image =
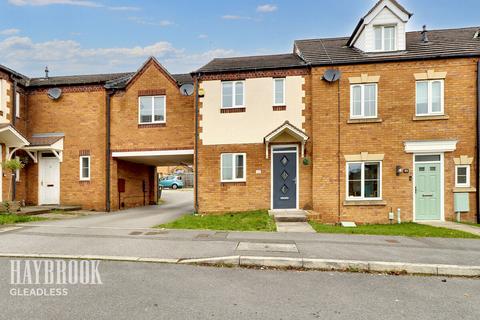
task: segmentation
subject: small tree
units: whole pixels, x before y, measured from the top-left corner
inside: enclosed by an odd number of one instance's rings
[[[8,195],[10,200],[12,197],[12,184],[14,183],[13,178],[14,180],[15,172],[18,170],[23,169],[25,165],[20,160],[16,159],[11,159],[3,162],[2,165],[3,169],[11,171],[10,172],[10,179]],[[10,210],[10,206],[6,201],[4,204],[7,211],[8,213]]]

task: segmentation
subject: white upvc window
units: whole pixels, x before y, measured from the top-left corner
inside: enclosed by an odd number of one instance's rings
[[[139,96],[139,123],[141,124],[166,123],[166,96]]]
[[[455,166],[455,186],[458,187],[466,187],[466,188],[470,187],[470,165],[459,165]]]
[[[396,26],[392,25],[386,25],[384,26],[374,26],[374,35],[375,47],[375,51],[396,51]]]
[[[377,118],[377,83],[371,83],[369,84],[359,84],[351,85],[350,102],[350,118]]]
[[[90,165],[90,156],[80,156],[80,180],[83,181],[89,181],[91,176],[90,174],[91,170]]]
[[[15,106],[15,116],[18,118],[20,118],[20,95],[17,91],[16,93]]]
[[[274,99],[274,105],[277,106],[281,106],[285,105],[285,78],[275,78],[274,80],[273,78],[274,84],[274,93],[273,91]]]
[[[236,108],[245,106],[245,81],[222,81],[222,108]]]
[[[416,115],[419,116],[440,115],[444,115],[444,80],[429,80],[423,81],[416,81]]]
[[[221,155],[221,182],[239,182],[246,181],[246,153],[225,153]]]
[[[347,192],[346,196],[348,200],[381,200],[382,196],[381,189],[382,191],[382,165],[381,161],[369,161],[367,162],[347,162],[346,169],[346,177],[347,183],[346,188]]]

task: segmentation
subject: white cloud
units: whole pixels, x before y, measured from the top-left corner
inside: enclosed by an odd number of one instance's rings
[[[279,8],[275,5],[271,4],[266,4],[264,5],[259,5],[256,10],[258,11],[256,12],[267,13],[268,13],[276,11]]]
[[[183,49],[176,48],[169,42],[161,41],[144,46],[99,48],[86,48],[76,41],[72,40],[53,40],[42,42],[35,42],[28,37],[13,36],[0,41],[0,61],[5,65],[15,70],[31,76],[41,76],[45,65],[49,66],[52,76],[58,75],[134,71],[150,56],[155,56],[172,73],[183,72],[189,72],[198,68],[215,57],[225,57],[239,55],[234,50],[217,49],[196,53],[188,53]]]
[[[224,20],[251,20],[251,17],[235,15],[223,15],[221,18]]]
[[[134,16],[132,17],[128,17],[128,20],[132,21],[138,24],[153,26],[157,26],[164,27],[172,25],[174,23],[168,20],[162,20],[158,21],[150,19],[139,17]]]
[[[199,39],[207,39],[208,37],[208,35],[206,34],[200,34],[196,37]]]
[[[63,5],[78,6],[96,8],[106,8],[110,10],[117,11],[137,11],[142,10],[138,7],[128,6],[107,6],[101,3],[95,1],[83,0],[7,0],[10,4],[18,6],[40,6],[59,5]]]
[[[79,6],[90,7],[103,7],[105,6],[101,4],[96,2],[85,0],[8,0],[9,3],[18,6],[45,6],[58,4],[67,5]]]
[[[11,28],[12,29],[8,29],[0,30],[0,35],[9,36],[14,35],[19,33],[20,31],[19,29]]]

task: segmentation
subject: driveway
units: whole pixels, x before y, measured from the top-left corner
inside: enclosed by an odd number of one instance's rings
[[[56,221],[43,221],[32,224],[56,227],[87,228],[126,228],[130,229],[141,228],[150,228],[156,225],[173,221],[185,214],[194,210],[193,205],[193,190],[164,190],[162,196],[165,204],[134,208],[108,213]]]

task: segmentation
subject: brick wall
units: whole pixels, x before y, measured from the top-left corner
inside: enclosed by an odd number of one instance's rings
[[[48,98],[45,90],[36,90],[31,92],[28,97],[28,135],[42,133],[61,132],[65,134],[64,145],[63,161],[60,165],[60,203],[67,205],[73,205],[80,204],[86,209],[105,210],[105,92],[101,86],[91,86],[89,87],[73,87],[63,88],[63,95],[57,102]],[[38,202],[38,165],[31,162],[26,170],[28,181],[28,201],[33,204]],[[91,181],[79,181],[79,153],[87,149],[91,157]]]
[[[111,131],[112,151],[125,150],[153,150],[176,149],[193,149],[194,139],[194,105],[193,96],[182,96],[177,86],[152,59],[130,84],[125,91],[118,93],[112,98],[111,111],[112,126]],[[153,94],[160,94],[166,94],[166,124],[138,125],[138,95]]]
[[[326,68],[312,68],[312,94],[313,112],[312,116],[313,138],[313,207],[317,214],[315,218],[329,222],[341,220],[372,223],[388,221],[388,214],[391,206],[394,210],[401,208],[404,220],[413,220],[413,183],[409,178],[413,173],[413,156],[404,152],[404,140],[443,140],[454,139],[458,140],[457,149],[454,153],[445,153],[445,219],[454,219],[453,205],[454,165],[453,158],[465,155],[476,158],[475,140],[476,124],[476,65],[474,59],[450,59],[412,62],[372,64],[349,66],[341,66],[342,76],[340,86],[340,185],[337,176],[338,169],[337,152],[338,130],[337,125],[338,107],[337,83],[330,84],[322,80],[322,75]],[[387,203],[383,206],[344,206],[346,183],[345,163],[344,155],[358,154],[361,152],[384,153],[383,170],[383,198]],[[449,116],[449,120],[414,121],[415,109],[415,84],[414,73],[424,72],[429,69],[448,72],[445,81],[445,114]],[[373,123],[349,124],[350,100],[350,86],[348,78],[363,73],[380,76],[378,87],[378,114],[383,122]],[[470,213],[462,215],[465,220],[474,221],[476,211],[475,204],[476,193],[470,193]],[[397,165],[410,170],[410,174],[395,175],[395,169]],[[471,185],[475,186],[477,175],[474,162],[471,167]],[[338,187],[340,187],[340,199],[338,195]],[[340,217],[338,209],[340,201]]]

